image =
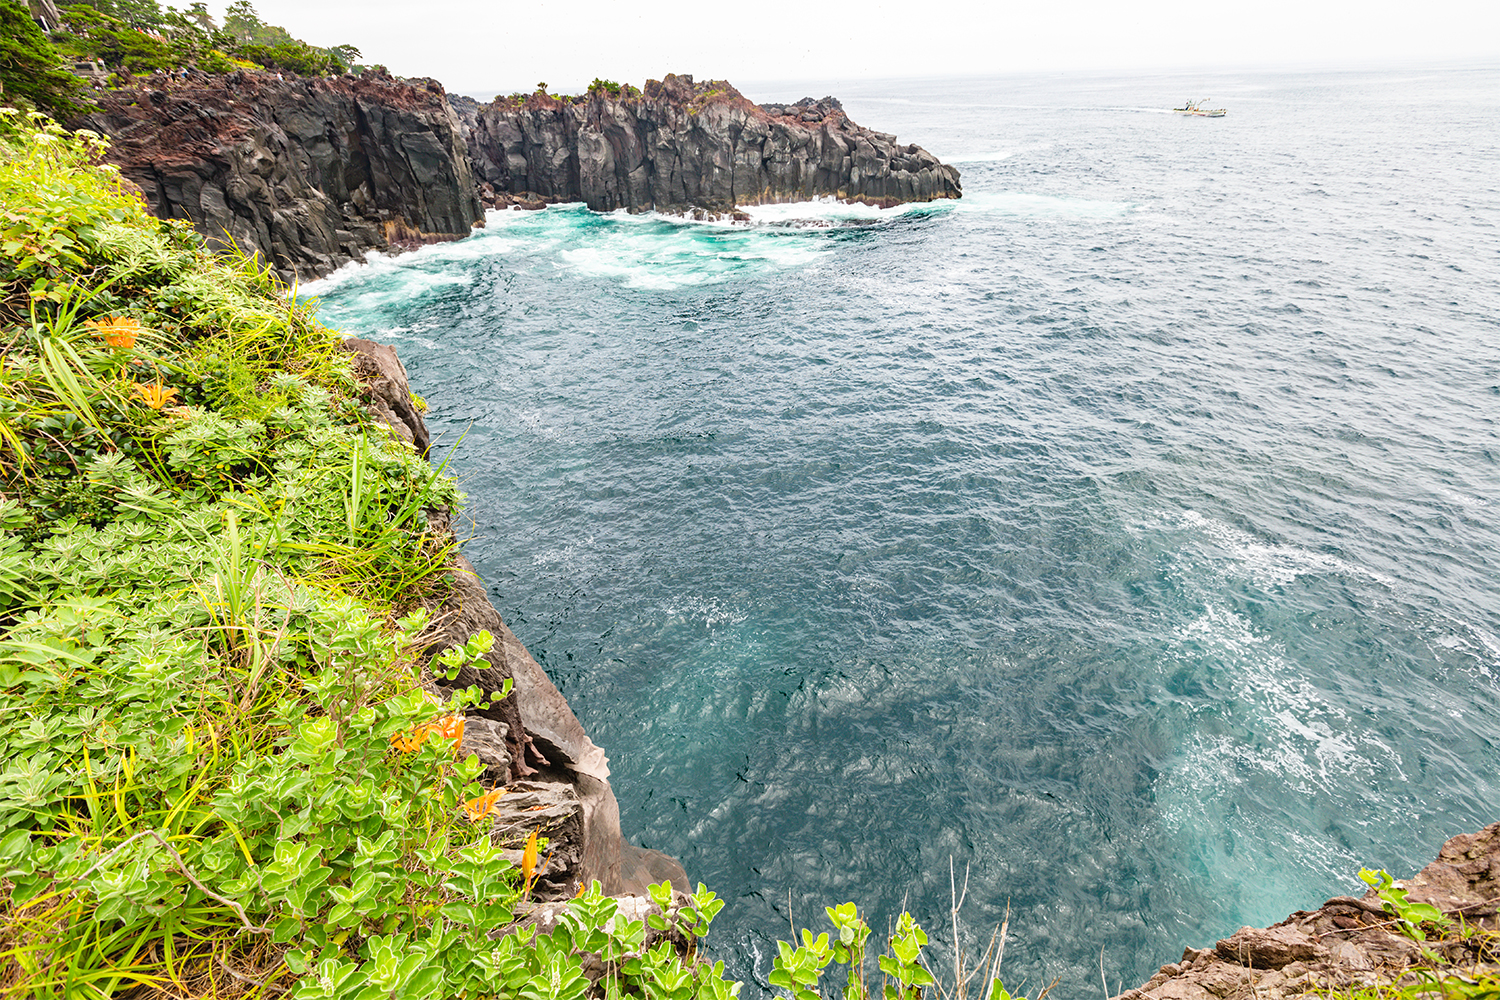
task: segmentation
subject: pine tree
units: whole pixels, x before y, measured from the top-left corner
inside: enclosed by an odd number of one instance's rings
[[[27,6],[18,0],[0,0],[0,81],[7,104],[21,98],[62,121],[90,110],[91,104],[80,81],[63,67],[59,55],[33,19]]]

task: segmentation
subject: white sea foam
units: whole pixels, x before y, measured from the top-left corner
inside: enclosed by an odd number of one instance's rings
[[[664,290],[723,282],[739,272],[803,268],[829,252],[829,248],[795,234],[769,234],[755,231],[723,229],[687,239],[679,229],[663,229],[660,218],[624,217],[608,227],[577,234],[575,245],[558,253],[559,261],[583,275],[617,280],[629,288]],[[656,226],[640,225],[655,220]]]
[[[1369,579],[1393,588],[1397,583],[1391,578],[1371,569],[1360,567],[1334,556],[1292,546],[1264,542],[1247,532],[1214,518],[1189,510],[1180,515],[1180,525],[1203,535],[1230,557],[1230,573],[1247,577],[1260,586],[1278,586],[1288,584],[1305,575],[1342,575]]]
[[[1177,665],[1196,662],[1211,666],[1215,687],[1226,694],[1197,710],[1217,718],[1241,736],[1203,731],[1192,725],[1177,762],[1158,782],[1158,796],[1170,828],[1195,827],[1206,805],[1214,799],[1235,799],[1234,788],[1248,784],[1282,786],[1300,795],[1317,795],[1358,782],[1371,783],[1382,775],[1404,775],[1399,754],[1362,722],[1331,701],[1310,681],[1302,665],[1289,659],[1281,645],[1259,636],[1246,618],[1218,604],[1209,604],[1200,616],[1175,631],[1173,660]]]
[[[749,215],[752,225],[782,225],[799,222],[837,223],[842,222],[865,222],[892,219],[916,210],[939,207],[944,203],[909,203],[885,209],[863,204],[850,204],[829,197],[800,202],[768,204],[744,207],[743,211]]]
[[[720,599],[689,596],[666,604],[660,611],[667,621],[677,621],[698,624],[711,631],[721,626],[742,624],[750,618],[748,610],[730,605]]]

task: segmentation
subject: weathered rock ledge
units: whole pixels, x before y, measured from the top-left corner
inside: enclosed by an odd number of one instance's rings
[[[586,97],[564,101],[539,91],[517,104],[503,98],[482,106],[460,98],[453,102],[466,124],[470,157],[488,203],[495,205],[582,201],[594,211],[732,212],[736,207],[828,197],[882,206],[962,197],[958,171],[916,145],[900,145],[894,136],[855,125],[835,98],[805,99],[793,105],[754,105],[726,81],[695,82],[692,76],[668,74],[663,81],[649,80],[640,93],[591,91]]]
[[[230,240],[259,255],[287,278],[321,275],[371,249],[409,249],[422,244],[465,237],[484,221],[458,120],[436,81],[401,81],[375,74],[329,78],[282,78],[276,73],[238,72],[223,77],[194,72],[185,79],[158,74],[142,86],[96,93],[100,111],[72,123],[110,136],[109,161],[141,189],[150,211],[159,217],[190,220],[211,246],[226,247]]]
[[[487,785],[505,784],[509,791],[499,800],[490,834],[497,844],[513,849],[519,862],[521,846],[534,829],[549,839],[548,860],[531,895],[534,900],[567,900],[592,880],[599,879],[606,894],[645,896],[647,885],[668,879],[679,892],[690,889],[682,865],[660,852],[636,847],[624,840],[605,752],[593,743],[555,685],[503,621],[470,563],[461,556],[457,557],[454,590],[433,615],[437,626],[426,647],[432,655],[463,642],[480,630],[487,630],[497,639],[482,667],[466,666],[454,680],[434,680],[429,688],[439,695],[473,685],[497,695],[508,678],[514,683],[510,696],[486,709],[468,710],[461,752],[474,754],[487,766],[482,778]],[[407,373],[392,347],[352,338],[344,346],[356,355],[356,373],[361,381],[366,409],[400,438],[425,453],[429,436],[419,411],[411,403]],[[435,527],[446,528],[446,513],[434,513]]]
[[[1407,984],[1419,981],[1420,969],[1432,967],[1417,943],[1401,934],[1373,889],[1360,898],[1333,898],[1314,911],[1299,911],[1269,929],[1242,928],[1212,948],[1186,949],[1180,961],[1165,966],[1145,984],[1122,994],[1114,1000],[1283,1000],[1319,990],[1341,991],[1377,984]],[[1444,845],[1436,860],[1412,878],[1395,884],[1409,890],[1408,901],[1432,904],[1456,922],[1460,919],[1481,932],[1465,939],[1453,934],[1426,946],[1438,954],[1451,974],[1482,975],[1500,973],[1500,944],[1494,936],[1500,931],[1500,823],[1494,823],[1476,834],[1455,836]]]

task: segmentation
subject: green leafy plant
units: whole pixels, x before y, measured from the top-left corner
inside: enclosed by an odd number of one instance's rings
[[[1362,881],[1376,890],[1386,910],[1395,917],[1395,926],[1403,935],[1422,946],[1422,955],[1430,961],[1441,961],[1441,957],[1425,945],[1430,936],[1443,937],[1453,926],[1453,921],[1440,910],[1430,904],[1410,901],[1406,889],[1395,886],[1392,876],[1384,870],[1361,869],[1359,875]]]

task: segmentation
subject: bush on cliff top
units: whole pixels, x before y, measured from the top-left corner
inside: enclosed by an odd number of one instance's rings
[[[102,60],[110,69],[140,74],[191,66],[212,73],[227,73],[239,68],[269,68],[310,76],[335,75],[355,70],[360,51],[350,44],[319,48],[292,36],[285,28],[263,23],[251,4],[243,0],[228,5],[222,28],[216,24],[202,3],[194,3],[186,12],[160,6],[153,0],[95,0],[63,7],[64,24],[53,40],[64,56]]]

